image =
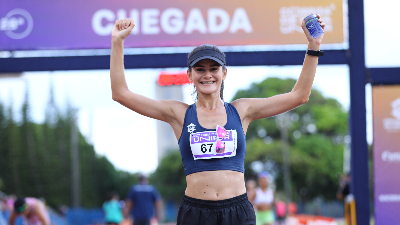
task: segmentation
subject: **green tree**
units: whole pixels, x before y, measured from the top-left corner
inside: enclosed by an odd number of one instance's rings
[[[167,200],[171,200],[177,202],[181,202],[186,188],[186,182],[184,170],[179,151],[170,151],[161,161],[158,166],[155,172],[150,175],[149,180],[152,184],[154,184],[159,191],[161,196]]]
[[[21,118],[20,122],[15,120],[11,105],[7,110],[0,101],[0,177],[3,182],[1,189],[10,194],[45,198],[47,203],[52,206],[71,205],[71,168],[70,145],[72,114],[72,107],[68,106],[64,113],[60,111],[54,102],[53,89],[50,89],[51,96],[46,111],[46,118],[43,124],[33,122],[31,118],[30,105],[27,89],[25,99],[20,112]],[[96,154],[93,145],[87,142],[84,136],[80,132],[78,141],[80,156],[81,194],[83,207],[100,207],[109,191],[117,191],[121,196],[125,196],[130,186],[137,182],[135,174],[117,170],[105,157]]]
[[[304,198],[313,198],[317,196],[322,196],[328,199],[334,199],[337,186],[337,174],[342,171],[344,138],[347,133],[347,114],[341,105],[336,99],[326,98],[317,90],[313,88],[308,103],[290,111],[291,125],[288,131],[289,137],[290,160],[292,187],[293,197],[298,198],[301,189]],[[280,130],[277,125],[276,117],[272,117],[254,121],[249,125],[247,133],[247,149],[245,165],[246,170],[245,174],[246,178],[255,178],[256,174],[253,169],[256,162],[275,176],[278,191],[283,191],[282,156],[282,147]],[[249,89],[238,91],[234,97],[233,101],[240,98],[265,98],[284,93],[290,92],[297,81],[292,79],[269,78],[259,83],[253,83]]]

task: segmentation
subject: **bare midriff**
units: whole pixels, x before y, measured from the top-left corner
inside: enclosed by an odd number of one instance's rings
[[[194,173],[190,174],[186,176],[187,186],[185,193],[186,196],[198,199],[207,200],[212,200],[214,201],[227,199],[235,197],[246,193],[244,178],[244,174],[241,172],[226,170],[218,170],[216,171],[206,171]]]

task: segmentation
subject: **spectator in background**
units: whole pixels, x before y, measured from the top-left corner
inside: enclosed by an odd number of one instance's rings
[[[8,196],[6,200],[6,206],[10,212],[12,212],[14,207],[14,203],[17,198],[14,194],[12,194]]]
[[[159,220],[161,219],[161,199],[158,192],[154,186],[148,184],[148,179],[143,175],[139,175],[139,184],[135,185],[131,187],[128,193],[126,201],[126,207],[125,214],[127,215],[130,213],[134,220],[133,225],[150,225],[150,220],[155,217]]]
[[[246,192],[249,200],[252,204],[255,209],[254,203],[254,199],[256,195],[256,185],[257,185],[255,181],[253,180],[247,180],[246,185]]]
[[[7,210],[6,199],[7,201],[7,195],[0,191],[0,214],[1,212],[2,211]]]
[[[276,199],[275,207],[277,219],[277,224],[282,225],[280,224],[284,224],[284,222],[286,214],[286,203],[280,200]]]
[[[256,215],[256,225],[272,225],[275,221],[275,216],[273,212],[274,200],[274,194],[273,190],[269,187],[269,173],[265,171],[259,173],[258,176],[259,177],[258,182],[259,187],[257,188],[256,189],[256,195],[254,199],[254,203],[256,207],[257,210]]]
[[[297,207],[296,203],[292,202],[290,202],[287,207],[288,209],[288,215],[291,216],[295,216],[297,213]]]
[[[26,225],[50,225],[50,218],[44,203],[40,200],[35,198],[18,198],[14,203],[13,211],[9,219],[9,223],[10,225],[14,225],[15,219],[16,221],[17,216],[22,216],[25,221]]]
[[[340,181],[339,187],[337,193],[337,199],[341,200],[345,200],[346,196],[349,195],[350,191],[350,186],[349,188],[350,180],[350,176],[347,172],[347,174],[344,174]]]
[[[111,225],[116,225],[120,224],[123,219],[123,216],[121,208],[119,201],[119,197],[117,193],[115,192],[110,192],[107,197],[107,198],[106,202],[104,202],[102,207],[105,214],[105,220],[106,224]]]

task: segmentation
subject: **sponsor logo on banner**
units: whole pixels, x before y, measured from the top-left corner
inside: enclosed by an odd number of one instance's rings
[[[384,118],[383,121],[383,125],[384,129],[388,132],[400,132],[400,98],[398,98],[392,102],[391,105],[392,109],[391,114],[394,118]]]
[[[297,6],[283,7],[279,9],[280,16],[279,20],[280,22],[280,30],[282,34],[288,34],[292,33],[297,32],[303,33],[301,26],[302,21],[306,15],[310,14],[310,12],[318,12],[323,18],[325,24],[325,32],[333,32],[333,24],[332,15],[334,10],[336,10],[336,5],[334,4],[327,5],[329,6],[303,7]]]
[[[382,202],[400,202],[400,194],[383,194],[379,195],[379,201]]]
[[[0,31],[5,31],[5,34],[9,37],[13,39],[22,39],[28,36],[31,32],[33,28],[33,19],[29,12],[23,9],[21,9],[17,8],[12,10],[6,14],[6,16],[1,18],[0,21]]]
[[[130,16],[125,9],[119,9],[116,13],[108,9],[102,9],[95,12],[92,18],[92,28],[97,35],[104,36],[110,35],[116,19],[129,18],[133,18],[135,22],[135,28],[133,29],[131,34],[135,35],[139,34],[148,35],[157,35],[163,32],[170,35],[185,34],[190,34],[194,32],[198,32],[201,34],[219,34],[227,31],[230,33],[236,33],[240,30],[246,33],[252,33],[253,29],[245,8],[235,8],[232,18],[226,10],[219,8],[208,8],[205,18],[199,8],[191,8],[187,17],[186,18],[183,10],[176,8],[168,8],[162,11],[156,8],[149,8],[140,10],[136,9],[130,10]],[[103,22],[107,20],[107,24]]]
[[[392,152],[387,150],[382,152],[381,159],[386,162],[400,162],[400,152]]]

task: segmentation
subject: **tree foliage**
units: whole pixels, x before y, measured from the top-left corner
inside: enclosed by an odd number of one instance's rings
[[[43,197],[49,205],[56,207],[62,205],[71,205],[72,197],[71,157],[70,148],[72,113],[71,106],[62,113],[54,103],[51,90],[51,97],[46,110],[46,117],[45,122],[41,124],[33,122],[31,118],[29,98],[27,93],[21,111],[22,121],[15,121],[11,105],[8,109],[0,102],[0,178],[3,182],[2,192],[24,196]],[[100,207],[109,191],[117,191],[121,196],[125,196],[130,186],[137,182],[134,174],[116,170],[114,166],[104,157],[96,154],[93,145],[89,144],[80,132],[78,143],[80,163],[81,199],[82,207]]]
[[[149,181],[156,186],[159,191],[161,196],[167,200],[173,200],[171,201],[181,202],[186,188],[186,182],[184,170],[179,151],[169,151],[166,155],[161,161],[158,166],[155,172],[151,174]]]
[[[291,125],[288,130],[289,142],[292,189],[293,197],[313,198],[317,196],[322,196],[328,199],[334,199],[337,188],[337,174],[342,172],[344,138],[347,133],[347,114],[341,105],[337,100],[329,98],[325,98],[320,91],[313,89],[308,103],[290,111]],[[271,172],[276,178],[277,191],[283,191],[282,149],[281,134],[279,127],[277,125],[277,117],[273,117],[254,121],[249,125],[247,133],[247,149],[245,165],[246,170],[245,174],[246,178],[255,178],[254,163],[262,164],[262,169]],[[284,93],[290,92],[297,80],[291,79],[268,78],[260,83],[253,83],[249,89],[238,91],[234,97],[233,101],[240,98],[265,98]]]

